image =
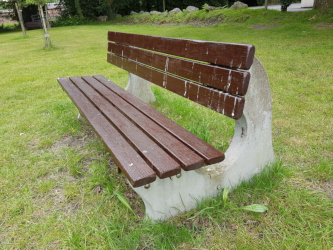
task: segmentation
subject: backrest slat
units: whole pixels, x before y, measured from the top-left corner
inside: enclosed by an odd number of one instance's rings
[[[245,95],[247,90],[250,78],[250,73],[246,71],[239,71],[212,65],[202,63],[194,61],[189,61],[184,59],[162,54],[154,53],[153,52],[125,45],[113,43],[108,43],[108,51],[115,54],[147,65],[187,79],[213,87],[237,95]]]
[[[242,115],[245,101],[244,98],[236,96],[208,87],[188,81],[178,77],[146,66],[140,63],[134,61],[114,54],[108,53],[107,59],[109,63],[113,64],[146,80],[162,87],[191,100],[234,119],[239,119]]]
[[[109,41],[126,45],[128,45],[145,49],[177,56],[210,63],[217,65],[238,69],[248,70],[252,66],[255,49],[253,45],[238,44],[217,42],[204,41],[162,37],[133,34],[115,32],[109,31],[108,36]]]

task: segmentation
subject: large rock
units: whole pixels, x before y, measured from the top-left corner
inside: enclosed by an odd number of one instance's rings
[[[209,6],[208,3],[205,7],[205,9],[207,12],[210,11],[218,9],[217,7],[211,6]]]
[[[130,15],[137,15],[139,13],[132,11],[131,10]]]
[[[122,15],[120,14],[116,14],[116,17],[122,17]]]
[[[171,17],[175,14],[183,12],[178,8],[174,8],[174,9],[169,12],[168,11],[168,16],[169,16]]]
[[[97,19],[97,21],[106,21],[108,17],[109,16],[98,16]]]
[[[150,14],[153,15],[160,15],[161,13],[162,12],[154,11],[150,11]]]
[[[199,9],[199,8],[192,6],[188,6],[185,11],[188,12],[198,11]]]
[[[244,9],[248,8],[248,5],[243,3],[239,1],[237,1],[229,8],[235,10],[240,9]]]

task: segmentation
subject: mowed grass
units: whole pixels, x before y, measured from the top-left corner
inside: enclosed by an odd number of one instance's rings
[[[333,44],[332,13],[325,14],[314,11],[303,13],[281,13],[273,11],[236,11],[233,17],[247,14],[247,18],[231,18],[230,22],[211,27],[138,25],[132,26],[109,23],[94,25],[53,28],[50,33],[54,48],[43,50],[43,35],[41,30],[28,31],[28,37],[24,39],[20,32],[9,32],[0,34],[0,148],[0,249],[242,249],[331,249],[333,245],[333,132],[333,72],[332,68]],[[194,210],[161,223],[154,223],[143,219],[144,209],[143,203],[128,186],[124,178],[118,174],[107,151],[85,122],[76,119],[78,111],[56,81],[57,77],[67,76],[101,74],[123,87],[127,84],[128,74],[106,62],[107,30],[142,34],[252,44],[256,45],[256,54],[265,67],[270,79],[273,99],[273,144],[278,162],[271,168],[231,192],[225,204],[221,197],[204,201]],[[153,106],[221,150],[226,150],[232,137],[234,126],[233,120],[224,117],[156,87],[152,87],[158,100]],[[270,210],[262,215],[236,209],[254,203],[266,204]],[[127,209],[115,195],[114,191],[122,193],[133,209],[134,213]]]

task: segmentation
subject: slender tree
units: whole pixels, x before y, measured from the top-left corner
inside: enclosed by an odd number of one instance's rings
[[[19,4],[16,0],[15,5],[17,12],[19,20],[23,35],[26,36],[26,31],[23,20],[22,14],[22,10],[19,6]]]
[[[45,47],[49,47],[53,45],[52,44],[51,41],[50,36],[48,33],[46,22],[44,14],[43,7],[46,3],[51,2],[51,0],[25,0],[25,3],[28,4],[33,4],[38,5],[39,13],[40,11],[40,16],[44,32],[45,43]]]

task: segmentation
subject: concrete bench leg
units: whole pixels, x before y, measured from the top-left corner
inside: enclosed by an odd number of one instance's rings
[[[82,120],[80,121],[85,121],[85,118],[80,114],[82,113],[78,113],[77,119]]]
[[[218,195],[219,189],[227,187],[229,188],[236,187],[241,181],[250,179],[254,174],[259,172],[268,164],[274,161],[274,154],[272,144],[271,124],[272,114],[272,103],[270,87],[267,75],[262,65],[258,59],[254,57],[254,63],[250,70],[251,74],[251,79],[246,97],[244,112],[242,118],[235,121],[235,131],[233,139],[228,149],[225,154],[226,158],[223,162],[207,166],[197,170],[187,172],[183,171],[180,178],[175,177],[162,179],[157,178],[147,189],[145,187],[133,188],[142,198],[146,207],[146,216],[154,220],[164,220],[181,212],[188,211],[196,207],[198,201],[206,197],[214,197]]]
[[[129,77],[128,84],[125,89],[126,90],[138,98],[146,103],[156,102],[155,101],[155,97],[150,87],[150,85],[151,83],[142,78],[131,73],[129,73]]]

